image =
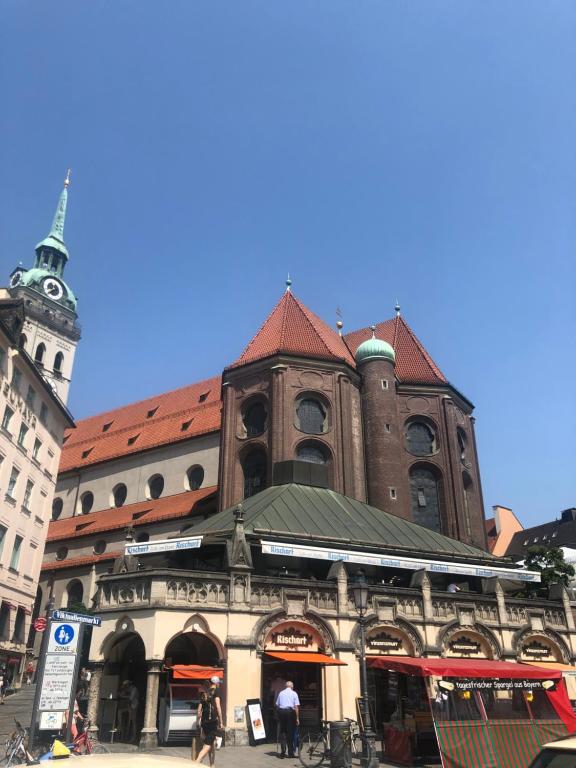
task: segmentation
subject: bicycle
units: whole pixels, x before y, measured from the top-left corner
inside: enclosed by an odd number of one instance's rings
[[[319,732],[309,732],[300,739],[298,755],[300,761],[305,768],[319,768],[325,761],[329,762],[331,757],[330,740],[329,736],[330,730],[330,721],[321,721],[321,727]],[[362,754],[361,738],[360,730],[356,721],[346,718],[350,728],[341,732],[341,738],[345,745],[349,747],[351,755],[357,756]],[[371,758],[373,753],[373,747],[367,742],[368,757]]]
[[[89,733],[90,721],[85,721],[85,726],[83,732],[77,735],[73,742],[68,747],[72,753],[76,755],[91,754],[107,754],[111,751],[99,742],[95,741],[91,738]]]
[[[30,765],[34,765],[39,763],[30,754],[27,749],[26,741],[28,736],[27,730],[15,719],[16,729],[5,742],[5,755],[0,764],[5,768],[9,768],[12,766],[25,764]]]

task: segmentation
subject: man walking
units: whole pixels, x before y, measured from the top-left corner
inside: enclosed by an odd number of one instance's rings
[[[297,693],[293,690],[294,686],[292,681],[287,681],[284,689],[277,695],[276,702],[280,732],[281,752],[280,758],[286,757],[286,750],[288,750],[288,756],[294,758],[294,750],[295,732],[299,723],[300,701]]]

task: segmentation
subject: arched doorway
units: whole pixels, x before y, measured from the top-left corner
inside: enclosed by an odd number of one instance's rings
[[[218,643],[203,631],[184,631],[170,640],[165,649],[164,665],[165,671],[160,680],[158,723],[160,743],[173,745],[178,744],[190,744],[193,732],[197,727],[196,713],[202,690],[212,676],[223,677],[223,650]],[[223,713],[225,712],[225,684],[219,690]]]
[[[106,660],[103,671],[100,696],[102,703],[99,721],[99,733],[101,739],[110,741],[113,734],[115,740],[130,743],[137,743],[143,725],[145,704],[147,677],[147,670],[145,648],[142,638],[136,632],[126,632],[112,639],[105,656]],[[132,720],[129,724],[127,709],[129,709]]]

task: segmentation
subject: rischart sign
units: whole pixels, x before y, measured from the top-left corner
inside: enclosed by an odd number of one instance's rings
[[[311,635],[304,633],[297,629],[288,627],[282,630],[272,633],[272,640],[274,644],[279,646],[300,647],[309,647],[312,643],[313,639]]]
[[[458,691],[477,690],[511,691],[518,690],[555,690],[557,681],[553,680],[525,679],[493,679],[473,678],[471,679],[452,679],[450,680]]]

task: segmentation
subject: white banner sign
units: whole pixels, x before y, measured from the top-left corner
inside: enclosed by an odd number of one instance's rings
[[[187,537],[163,540],[138,544],[129,544],[125,545],[125,554],[130,555],[138,555],[162,552],[182,550],[195,549],[200,548],[202,540],[202,535],[195,537]]]
[[[42,711],[40,715],[40,719],[39,730],[59,730],[62,726],[64,719],[65,712]]]
[[[523,570],[517,570],[509,568],[478,566],[454,562],[421,560],[407,557],[389,557],[374,553],[332,549],[302,545],[293,545],[261,541],[262,553],[290,557],[349,562],[367,565],[414,570],[425,569],[432,572],[467,575],[486,578],[496,577],[529,582],[540,582],[541,577],[540,573]]]
[[[39,705],[39,711],[66,711],[69,707],[75,670],[76,658],[75,654],[47,653],[46,658]]]

